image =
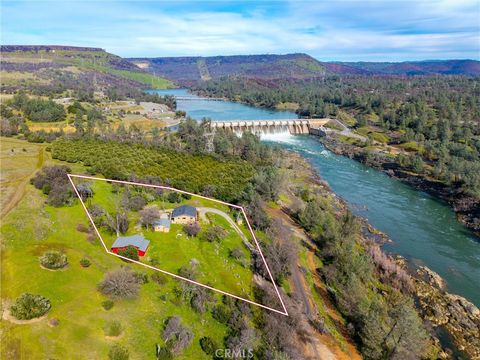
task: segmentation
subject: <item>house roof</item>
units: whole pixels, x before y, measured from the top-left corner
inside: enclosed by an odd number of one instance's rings
[[[196,217],[196,208],[193,207],[188,205],[181,205],[173,210],[172,214],[172,218],[180,216],[185,216],[185,215],[193,217]]]
[[[112,246],[112,248],[122,248],[131,245],[135,247],[139,250],[142,251],[146,251],[149,245],[149,240],[145,239],[142,235],[135,235],[124,237],[118,237],[115,241]]]
[[[157,220],[152,224],[155,226],[159,226],[170,227],[171,223],[172,222],[168,219],[164,218],[161,218]]]

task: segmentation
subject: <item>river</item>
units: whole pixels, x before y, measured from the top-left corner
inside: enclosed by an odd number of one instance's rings
[[[282,134],[265,135],[262,140],[273,143],[297,152],[309,160],[321,177],[328,182],[334,192],[347,201],[354,213],[365,218],[375,227],[385,233],[392,239],[393,243],[384,245],[384,250],[401,255],[416,264],[424,264],[442,276],[446,282],[448,291],[461,295],[480,307],[480,243],[473,233],[458,222],[452,209],[446,203],[387,176],[383,173],[365,166],[351,159],[331,153],[314,136]],[[188,96],[190,100],[177,100],[177,109],[186,111],[188,115],[196,119],[208,117],[214,120],[233,120],[296,118],[296,114],[286,111],[266,110],[228,101],[211,101],[189,94],[183,89],[154,91],[160,94],[170,94],[183,97]]]

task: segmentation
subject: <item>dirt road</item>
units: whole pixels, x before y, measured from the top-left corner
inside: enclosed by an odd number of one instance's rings
[[[337,329],[342,335],[345,340],[345,344],[341,347],[332,336],[325,334],[321,334],[315,331],[313,345],[315,348],[312,354],[312,348],[308,349],[311,357],[322,359],[349,359],[360,360],[362,358],[348,334],[342,318],[334,306],[318,273],[315,261],[315,253],[317,249],[315,245],[306,234],[303,229],[294,222],[285,212],[280,209],[268,209],[269,215],[281,220],[295,236],[303,241],[308,247],[307,257],[308,271],[311,273],[314,280],[315,289],[321,297],[327,313],[334,323]],[[301,264],[292,264],[292,284],[298,296],[303,302],[305,315],[311,319],[315,317],[317,313],[316,305],[311,292],[304,275],[300,270]],[[319,357],[315,357],[316,352]]]
[[[38,146],[38,159],[35,168],[27,175],[20,178],[13,179],[8,179],[8,181],[2,181],[1,186],[15,186],[15,190],[8,200],[4,203],[0,210],[0,219],[3,219],[20,201],[23,197],[25,193],[25,189],[28,184],[30,179],[43,165],[45,161],[45,146]]]
[[[251,251],[257,251],[256,246],[251,243],[247,237],[232,218],[228,214],[221,210],[215,208],[205,207],[197,207],[198,212],[201,219],[208,222],[208,218],[206,217],[206,213],[213,213],[218,215],[226,219],[229,223],[239,235],[244,243],[249,249]]]

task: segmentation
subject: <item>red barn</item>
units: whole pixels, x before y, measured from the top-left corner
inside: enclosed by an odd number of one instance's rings
[[[118,237],[114,243],[111,248],[112,252],[116,253],[120,250],[122,250],[129,246],[132,246],[136,248],[139,256],[144,256],[148,248],[149,244],[149,240],[145,239],[142,235],[131,235],[133,236],[122,237]]]

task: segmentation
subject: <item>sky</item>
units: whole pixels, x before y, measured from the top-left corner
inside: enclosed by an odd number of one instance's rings
[[[1,0],[1,45],[67,45],[100,47],[123,57],[206,56],[214,55],[307,53],[322,61],[397,61],[439,59],[480,59],[480,0],[470,0],[336,1],[331,0],[293,1],[118,1],[111,0],[97,1],[15,1]]]

